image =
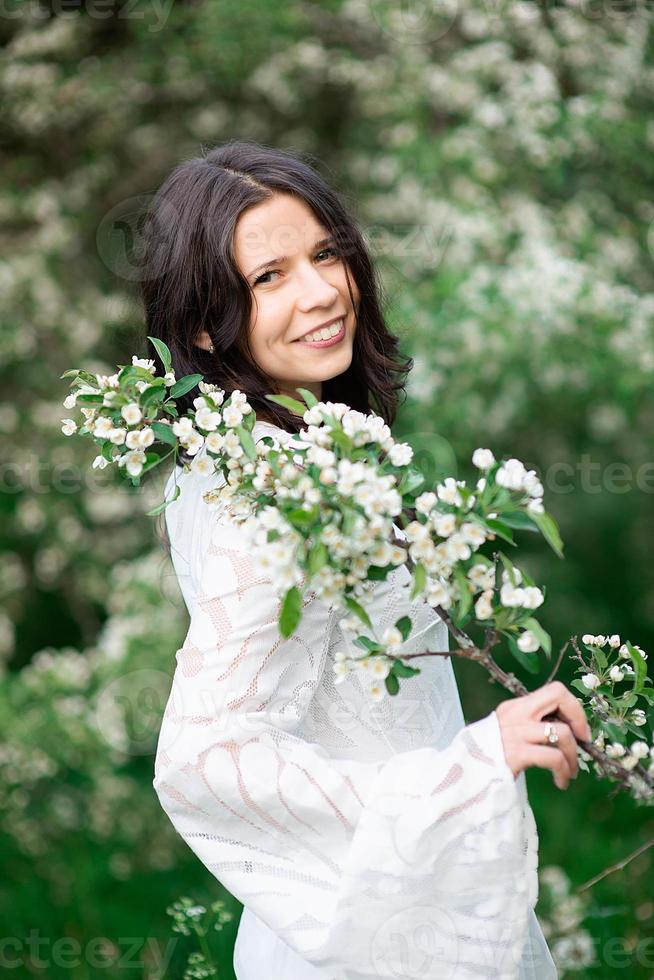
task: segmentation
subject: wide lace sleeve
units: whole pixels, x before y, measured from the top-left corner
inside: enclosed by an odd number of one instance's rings
[[[162,806],[178,832],[215,878],[328,980],[364,980],[446,978],[517,979],[531,913],[528,860],[521,845],[521,796],[505,757],[496,712],[462,728],[446,748],[421,747],[372,762],[350,756],[334,758],[323,745],[296,734],[333,654],[331,641],[340,612],[311,594],[305,598],[301,622],[293,636],[283,640],[278,629],[279,603],[269,578],[256,566],[241,527],[225,512],[202,503],[190,477],[176,506],[189,508],[185,531],[194,542],[190,565],[195,587],[189,630],[181,649],[157,747],[153,785]]]

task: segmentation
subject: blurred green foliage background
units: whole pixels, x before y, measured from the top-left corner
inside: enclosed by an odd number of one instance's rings
[[[192,950],[209,950],[220,978],[232,979],[231,955],[240,909],[175,835],[151,788],[153,749],[187,615],[160,536],[162,520],[144,516],[161,498],[165,474],[158,471],[138,490],[90,467],[89,444],[60,432],[70,366],[107,374],[142,351],[137,267],[129,261],[141,208],[177,162],[225,139],[248,138],[308,154],[358,216],[383,277],[387,317],[416,363],[394,433],[418,449],[427,471],[465,477],[473,448],[484,446],[537,468],[565,543],[566,561],[522,535],[522,564],[549,593],[540,618],[558,649],[572,633],[617,633],[648,650],[654,635],[652,381],[654,370],[654,75],[652,10],[636,2],[525,2],[358,0],[224,2],[4,1],[0,17],[2,303],[0,333],[1,564],[0,825],[2,956],[7,976],[182,978]],[[556,870],[545,873],[538,911],[565,976],[651,978],[654,974],[652,850],[647,851],[587,891],[582,912]],[[562,794],[546,771],[531,769],[527,780],[539,830],[541,867],[560,866],[574,888],[654,836],[654,814],[585,773]],[[480,718],[503,696],[474,665],[454,662],[467,719]],[[210,904],[221,898],[234,917],[199,939],[189,925],[216,918]],[[168,909],[179,896],[191,896],[191,913],[174,913],[187,927],[174,934]],[[548,663],[539,677],[520,675],[532,688],[547,680]],[[573,671],[565,661],[558,676],[568,683]]]

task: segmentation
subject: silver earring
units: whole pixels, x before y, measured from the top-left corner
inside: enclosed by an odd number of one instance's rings
[[[209,349],[208,347],[209,352],[213,354],[214,352],[214,346],[212,341],[210,341],[209,344]]]

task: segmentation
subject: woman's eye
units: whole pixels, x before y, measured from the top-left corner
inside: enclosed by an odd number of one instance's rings
[[[254,285],[256,285],[263,281],[268,275],[276,274],[279,270],[269,270],[261,275],[255,280]],[[322,250],[316,254],[316,258],[324,254],[329,253],[333,256],[337,256],[337,250],[333,247],[329,247]]]
[[[320,250],[322,251],[316,254],[320,255],[326,253],[330,253],[335,256],[337,253],[336,254],[336,249],[333,247],[329,247],[322,250]]]

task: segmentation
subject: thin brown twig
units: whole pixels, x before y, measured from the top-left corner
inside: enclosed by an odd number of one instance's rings
[[[591,887],[599,881],[615,871],[623,869],[629,862],[654,845],[654,838],[651,838],[626,857],[617,862],[576,888],[576,892],[581,892]]]
[[[558,656],[557,660],[545,683],[546,684],[551,683],[556,676],[557,673],[563,658],[563,656],[570,643],[569,639],[561,649]]]

